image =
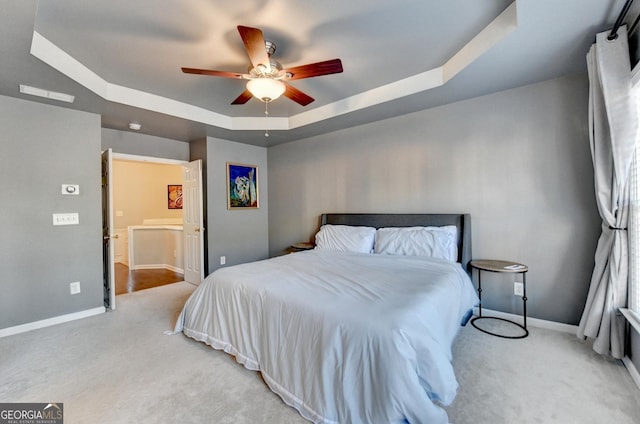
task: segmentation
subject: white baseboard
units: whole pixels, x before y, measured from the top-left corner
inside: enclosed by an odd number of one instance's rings
[[[34,330],[59,324],[96,315],[106,312],[105,306],[95,308],[55,317],[33,322],[11,327],[0,329],[0,338],[22,333]]]
[[[635,383],[638,388],[640,389],[640,374],[636,368],[634,364],[628,356],[625,356],[622,360],[623,363],[627,369],[632,379]]]
[[[136,265],[130,268],[132,270],[153,269],[166,269],[175,272],[184,274],[184,270],[180,268],[167,264],[146,264],[144,265]]]
[[[573,334],[577,334],[578,326],[545,320],[535,318],[527,317],[527,326],[531,326],[533,327],[553,330]],[[506,319],[522,323],[523,317],[519,315],[482,308],[483,316],[492,316]],[[478,309],[477,306],[474,310],[474,316],[475,314],[477,317]]]
[[[180,268],[170,265],[165,265],[165,269],[178,273],[184,274],[184,270]]]

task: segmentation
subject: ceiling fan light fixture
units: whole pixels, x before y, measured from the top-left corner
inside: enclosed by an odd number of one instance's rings
[[[285,92],[286,88],[285,84],[282,81],[270,78],[256,78],[248,81],[246,87],[253,96],[264,102],[270,102],[277,99]]]
[[[280,63],[270,57],[276,50],[275,43],[265,39],[261,29],[238,25],[237,27],[250,61],[247,74],[232,72],[182,67],[182,72],[190,74],[196,74],[247,80],[246,89],[235,99],[230,104],[235,105],[241,105],[247,103],[253,96],[266,103],[265,105],[283,95],[302,106],[306,106],[315,100],[313,98],[285,82],[289,80],[296,80],[339,73],[343,72],[342,64],[340,59],[336,59],[296,66],[284,70]]]

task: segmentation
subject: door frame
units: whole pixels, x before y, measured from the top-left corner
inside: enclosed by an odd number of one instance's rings
[[[111,160],[117,160],[152,163],[171,165],[184,166],[188,165],[190,161],[181,160],[146,156],[122,153],[112,152],[111,156]],[[112,254],[109,259],[110,263],[108,266],[113,267],[115,262]],[[107,219],[112,219],[112,204],[108,211],[108,215]],[[115,295],[114,296],[113,305],[109,305],[111,309],[115,309]],[[115,293],[115,282],[110,290]],[[203,245],[201,254],[204,258],[204,247]],[[113,191],[113,188],[112,185],[109,189],[112,195]],[[203,197],[203,192],[199,194]],[[204,204],[201,201],[201,203],[204,208]],[[204,214],[204,211],[200,212]],[[114,279],[111,281],[115,281],[115,277]],[[204,245],[204,238],[203,243]]]
[[[112,168],[113,158],[113,153],[111,147],[101,152],[101,176],[102,214],[102,236],[103,266],[103,298],[105,308],[115,310],[115,285],[114,262],[114,255],[115,247],[113,241],[113,219],[111,211],[113,204]]]
[[[189,161],[173,159],[153,157],[137,155],[121,153],[113,152],[112,157],[113,160],[121,160],[130,161],[145,162],[163,164],[174,165],[178,165],[183,166],[190,163]]]

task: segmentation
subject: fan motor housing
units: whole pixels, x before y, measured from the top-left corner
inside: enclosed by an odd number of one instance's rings
[[[266,51],[269,57],[270,69],[268,73],[264,68],[260,67],[255,67],[249,66],[248,71],[251,76],[255,78],[262,77],[279,78],[283,77],[282,72],[282,65],[277,61],[270,58],[275,53],[276,49],[276,44],[269,40],[265,40],[265,45]]]
[[[265,40],[265,45],[267,54],[270,56],[274,54],[276,50],[276,44],[273,42],[269,40]]]

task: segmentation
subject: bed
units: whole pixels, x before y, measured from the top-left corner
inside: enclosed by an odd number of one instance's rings
[[[458,385],[453,371],[451,347],[460,326],[466,324],[478,299],[468,274],[468,264],[471,258],[470,217],[465,214],[323,214],[316,249],[293,253],[261,261],[219,269],[208,276],[187,301],[174,330],[230,354],[248,369],[259,371],[269,388],[308,420],[317,423],[448,423],[444,407],[453,401]],[[423,234],[424,227],[429,227],[430,235],[439,241],[444,256],[421,254],[421,244],[417,254],[397,254],[384,248],[398,249],[396,234]],[[371,237],[374,232],[374,246],[369,251],[337,248],[331,243],[345,240],[335,235],[338,230],[348,232],[347,244],[360,239],[356,232]],[[449,237],[454,232],[453,245],[445,244],[441,235],[445,228]]]

